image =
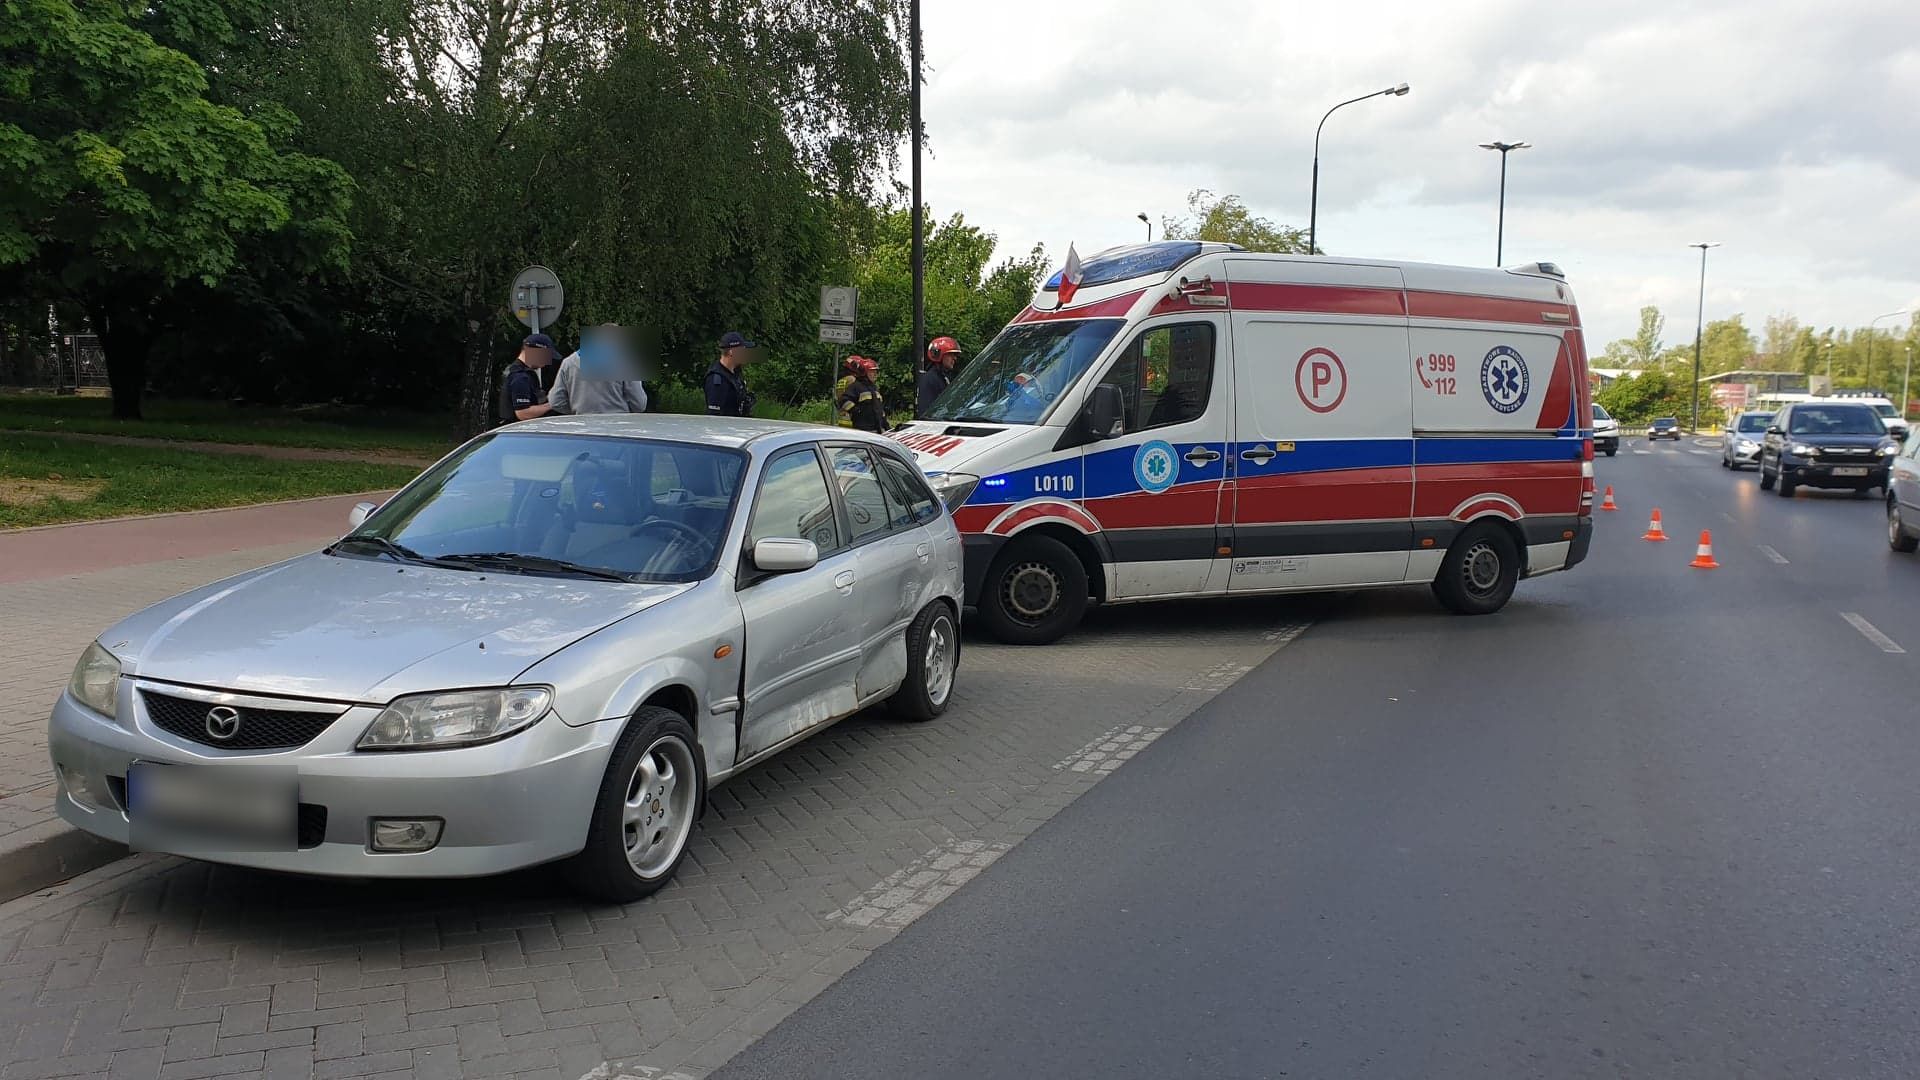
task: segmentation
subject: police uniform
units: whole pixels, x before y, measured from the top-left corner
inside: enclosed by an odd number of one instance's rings
[[[504,370],[500,400],[499,418],[502,425],[516,422],[518,410],[546,403],[547,396],[538,371],[527,366],[517,358]]]
[[[738,372],[729,370],[726,366],[716,361],[707,374],[704,386],[708,414],[713,415],[745,417],[750,415],[755,400],[744,379]]]

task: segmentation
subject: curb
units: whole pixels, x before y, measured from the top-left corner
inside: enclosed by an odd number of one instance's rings
[[[56,819],[25,829],[26,841],[0,850],[0,904],[34,893],[129,856],[132,852],[126,846],[101,839]]]

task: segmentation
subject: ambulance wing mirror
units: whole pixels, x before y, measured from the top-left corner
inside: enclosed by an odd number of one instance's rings
[[[1094,440],[1110,439],[1124,434],[1124,399],[1119,387],[1109,384],[1101,384],[1094,387],[1085,406],[1084,417],[1088,433]]]

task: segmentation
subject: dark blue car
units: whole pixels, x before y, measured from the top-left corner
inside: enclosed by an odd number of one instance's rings
[[[1836,401],[1813,401],[1791,404],[1780,412],[1765,433],[1759,463],[1760,487],[1790,498],[1798,486],[1847,489],[1861,493],[1888,486],[1889,463],[1899,448],[1875,410],[1868,405]]]
[[[1653,420],[1648,429],[1647,437],[1649,441],[1665,438],[1677,441],[1681,438],[1681,428],[1676,418],[1670,417],[1664,417]]]

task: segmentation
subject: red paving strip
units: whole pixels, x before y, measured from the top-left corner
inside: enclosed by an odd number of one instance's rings
[[[232,552],[310,540],[318,547],[346,531],[348,510],[360,500],[383,501],[391,491],[310,499],[226,509],[138,517],[0,532],[0,584],[66,576],[120,567]]]

